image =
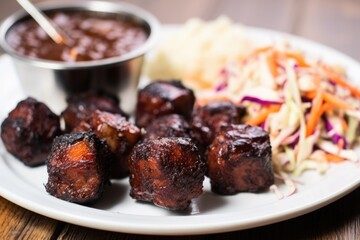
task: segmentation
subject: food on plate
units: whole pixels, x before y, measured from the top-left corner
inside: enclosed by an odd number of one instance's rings
[[[96,93],[91,92],[83,93],[71,96],[67,99],[67,106],[65,110],[61,114],[61,115],[65,122],[66,131],[70,132],[76,127],[80,125],[81,121],[86,121],[89,117],[93,111],[98,110],[125,115],[119,106],[119,100],[114,96],[106,94]]]
[[[188,207],[192,199],[200,196],[205,172],[209,175],[212,192],[224,195],[229,195],[241,192],[258,192],[270,189],[276,191],[274,177],[284,181],[290,190],[289,195],[296,191],[292,175],[300,175],[305,169],[317,169],[323,173],[328,167],[330,162],[340,162],[345,160],[358,161],[358,156],[350,147],[359,140],[360,102],[360,90],[349,82],[344,70],[308,55],[286,42],[249,43],[250,37],[240,34],[239,27],[232,25],[224,18],[208,24],[191,21],[186,29],[174,34],[180,41],[161,46],[155,54],[149,56],[146,67],[154,70],[147,73],[158,78],[139,91],[135,115],[135,126],[128,121],[119,107],[119,100],[110,96],[92,93],[82,94],[68,98],[68,106],[62,113],[67,131],[79,132],[58,137],[48,161],[49,179],[46,188],[52,194],[69,201],[83,203],[95,201],[100,195],[109,176],[124,177],[127,171],[126,160],[129,166],[131,191],[130,196],[136,200],[152,202],[156,205],[173,210],[180,210]],[[194,40],[196,48],[181,44],[186,39]],[[230,49],[235,45],[236,40],[244,45],[232,53]],[[83,191],[90,195],[82,200],[76,195]],[[74,196],[64,192],[61,188],[68,189]],[[115,169],[116,173],[109,173],[109,168]],[[90,171],[84,172],[84,168],[89,167]],[[95,186],[92,191],[87,185]],[[77,172],[81,177],[75,180]],[[67,167],[74,163],[73,169]],[[209,56],[203,59],[199,56]]]
[[[246,113],[246,109],[242,106],[236,104],[230,101],[213,101],[201,106],[202,105],[197,105],[194,110],[193,116],[191,121],[193,134],[198,141],[205,146],[208,146],[213,140],[220,130],[222,126],[230,124],[241,124],[242,120]]]
[[[127,161],[128,155],[133,147],[141,137],[141,132],[139,128],[133,124],[129,122],[126,118],[119,114],[106,112],[104,111],[96,110],[95,109],[87,120],[87,122],[82,122],[77,130],[78,131],[93,131],[98,137],[106,142],[109,147],[111,153],[113,157],[110,176],[112,178],[122,178],[128,176],[128,163]]]
[[[129,195],[136,200],[153,202],[155,205],[173,210],[181,210],[187,208],[193,199],[199,197],[202,193],[205,170],[203,161],[202,161],[197,147],[189,138],[166,137],[150,139],[140,142],[134,147],[129,159],[130,179],[131,190]]]
[[[7,151],[23,162],[25,165],[32,166],[36,166],[45,163],[47,157],[50,151],[53,140],[57,135],[61,134],[60,123],[59,117],[54,113],[43,103],[29,97],[19,102],[15,108],[11,111],[1,125],[1,138]]]
[[[195,97],[193,92],[190,88],[186,88],[180,81],[172,80],[170,81],[159,81],[153,82],[149,84],[138,92],[138,95],[136,109],[136,125],[140,127],[144,127],[151,123],[152,120],[161,116],[174,113],[182,115],[187,119],[190,119],[195,101]]]
[[[174,114],[168,114],[170,115],[165,115],[158,118],[153,121],[147,126],[146,125],[144,136],[143,134],[143,139],[150,139],[160,137],[180,137],[191,138],[191,129],[189,124],[186,120],[182,115]]]
[[[215,138],[208,150],[208,172],[212,191],[219,194],[228,195],[240,192],[258,192],[263,190],[267,190],[270,186],[274,184],[274,177],[271,158],[271,147],[268,133],[261,128],[243,124],[239,125],[232,124],[227,126],[223,126],[220,132]]]
[[[247,56],[244,60],[237,63],[237,72],[222,80],[226,87],[217,92],[228,96],[235,101],[246,106],[248,114],[245,119],[246,123],[253,125],[260,126],[269,133],[273,151],[273,162],[277,173],[288,179],[286,174],[291,173],[299,176],[305,169],[316,169],[323,173],[327,168],[329,162],[349,160],[358,162],[358,157],[353,149],[349,149],[356,141],[356,133],[359,129],[360,113],[360,90],[351,84],[343,71],[320,60],[314,59],[288,44],[278,44],[255,49],[251,55]]]
[[[170,35],[158,48],[154,55],[147,58],[147,73],[151,78],[162,79],[169,79],[177,77],[182,73],[184,86],[193,87],[198,103],[205,104],[212,101],[227,100],[246,107],[247,113],[244,119],[245,123],[255,126],[260,126],[269,133],[272,147],[274,169],[278,178],[284,180],[294,193],[294,182],[291,175],[300,176],[304,170],[315,169],[322,173],[326,171],[331,163],[346,161],[359,162],[359,157],[352,148],[354,144],[359,142],[360,102],[360,89],[351,82],[345,70],[339,64],[336,59],[320,59],[310,52],[306,52],[294,45],[284,37],[280,40],[262,39],[243,28],[244,36],[237,44],[223,44],[216,33],[221,31],[222,35],[231,36],[238,32],[239,26],[221,18],[213,22],[202,22],[198,20],[190,20],[184,27]],[[243,48],[243,51],[235,52],[224,57],[220,54],[216,57],[219,61],[212,61],[210,66],[205,63],[210,57],[202,58],[208,49],[217,49],[226,53],[232,51],[234,46]],[[189,43],[181,44],[184,39],[189,39]]]
[[[120,18],[115,14],[103,14],[87,11],[78,11],[63,11],[53,12],[49,14],[50,19],[58,26],[60,27],[69,38],[65,39],[65,44],[56,44],[33,19],[27,19],[16,24],[11,28],[6,36],[6,40],[11,47],[19,54],[31,57],[55,61],[63,61],[67,62],[96,60],[120,56],[130,52],[142,45],[149,36],[143,26],[128,18]]]
[[[65,134],[55,138],[51,151],[46,163],[47,164],[48,180],[45,186],[47,192],[54,196],[63,200],[81,204],[89,204],[99,199],[103,192],[105,186],[109,181],[109,169],[111,159],[109,155],[109,151],[106,144],[97,137],[94,133],[86,132],[74,133]]]

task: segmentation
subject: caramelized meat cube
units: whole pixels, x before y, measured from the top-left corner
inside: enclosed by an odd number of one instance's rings
[[[132,148],[137,142],[141,136],[141,133],[140,129],[128,121],[127,122],[126,118],[118,114],[114,114],[102,111],[98,110],[94,111],[90,120],[89,119],[89,124],[91,128],[98,137],[103,140],[107,143],[114,158],[114,160],[111,169],[111,178],[121,178],[127,176],[129,171],[128,168],[128,162],[127,158]]]
[[[161,137],[177,137],[192,138],[192,134],[190,125],[185,119],[182,115],[174,114],[165,115],[154,120],[145,128],[145,133],[143,136],[143,140]],[[192,139],[193,141],[199,149],[202,161],[205,163],[204,152],[205,152],[200,143],[196,139]],[[206,166],[203,167],[206,168]]]
[[[272,156],[269,134],[260,128],[247,125],[230,125],[221,128],[223,129],[210,146],[208,152],[208,168],[212,191],[219,194],[229,195],[241,192],[257,192],[266,189],[274,183],[274,178],[271,161]]]
[[[144,127],[148,125],[152,120],[160,116],[174,113],[182,115],[187,119],[190,119],[193,107],[195,101],[195,97],[193,91],[183,86],[180,81],[158,81],[152,83],[148,85],[143,89],[139,91],[138,95],[138,99],[136,109],[136,124],[140,127]]]
[[[14,109],[9,113],[7,118],[3,122],[1,126],[1,137],[7,151],[22,161],[25,165],[34,166],[45,163],[47,157],[50,152],[52,143],[55,136],[61,134],[59,117],[55,114],[44,104],[32,98],[27,98],[26,100],[20,101]]]
[[[153,202],[155,205],[172,210],[181,210],[188,207],[192,199],[201,195],[202,191],[202,186],[204,178],[204,163],[202,162],[197,148],[189,138],[180,138],[174,137],[170,138],[166,138],[149,139],[139,143],[134,147],[129,159],[130,179],[130,183],[131,187],[130,196],[136,200]]]
[[[75,128],[73,128],[71,132],[83,132],[92,131],[92,129],[89,123],[87,121],[90,119],[86,119],[88,120],[86,121],[82,120]]]
[[[56,197],[64,200],[81,204],[91,203],[97,200],[102,194],[105,186],[108,182],[110,160],[108,152],[107,145],[97,137],[94,133],[85,132],[65,134],[55,138],[54,143],[47,161],[48,182],[45,186],[47,192]]]
[[[185,137],[190,138],[191,136],[191,131],[190,126],[183,116],[176,114],[171,114],[169,115],[165,115],[156,119],[149,124],[145,129],[146,132],[142,138],[147,139],[161,137]]]
[[[199,106],[195,109],[192,120],[192,129],[193,137],[206,147],[211,143],[217,133],[220,131],[221,127],[230,124],[240,124],[242,118],[245,114],[245,108],[237,105],[229,101],[214,101],[216,102],[211,102],[203,106]]]
[[[66,129],[69,132],[78,126],[82,121],[86,121],[94,110],[100,110],[105,111],[113,113],[117,113],[125,116],[125,115],[119,106],[119,100],[115,97],[109,95],[90,93],[85,93],[78,95],[72,96],[67,99],[68,105],[66,109],[61,114],[64,119],[65,123]]]

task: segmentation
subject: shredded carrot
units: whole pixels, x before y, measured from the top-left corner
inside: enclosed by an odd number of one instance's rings
[[[274,112],[278,112],[280,110],[281,106],[282,105],[270,105],[272,106],[264,107],[260,112],[258,115],[252,118],[247,121],[246,120],[246,124],[252,125],[253,126],[257,126],[265,122],[265,121],[269,115],[270,114]]]
[[[343,109],[352,110],[354,109],[354,107],[350,105],[336,96],[327,92],[324,92],[324,101],[328,102],[334,105],[335,106]]]
[[[351,94],[358,98],[360,98],[360,90],[357,88],[353,86],[338,73],[326,66],[324,68],[329,75],[329,79],[340,86],[349,90]]]
[[[354,109],[354,107],[350,105],[343,101],[339,98],[334,95],[333,95],[326,93],[324,95],[324,100],[329,103],[333,105],[334,107],[338,107],[343,109],[352,110]]]
[[[324,91],[323,94],[324,101],[330,103],[335,107],[336,107],[348,110],[352,110],[355,108],[336,96],[330,93]],[[314,99],[316,95],[317,91],[311,91],[305,93],[305,96],[310,99]]]
[[[312,107],[309,116],[306,128],[306,136],[308,136],[312,134],[322,114],[320,111],[323,104],[323,91],[319,90],[320,91],[317,91],[316,95],[313,100]]]
[[[264,47],[255,49],[253,53],[255,55],[257,55],[261,53],[266,52],[274,47],[270,46],[266,46]]]
[[[341,162],[345,160],[345,159],[339,156],[334,154],[326,153],[325,156],[328,162]]]
[[[295,60],[300,67],[309,67],[309,64],[307,64],[304,58],[300,53],[290,52],[286,52],[285,55],[287,58],[291,58]]]
[[[275,54],[276,55],[274,51],[269,51],[269,53],[266,58],[269,69],[273,77],[276,78],[279,74],[277,68],[276,58]]]
[[[335,106],[332,104],[327,102],[325,103],[321,106],[321,107],[319,111],[320,116],[326,112],[327,112],[333,108]]]

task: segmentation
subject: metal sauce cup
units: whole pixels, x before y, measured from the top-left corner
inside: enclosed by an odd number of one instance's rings
[[[14,49],[10,47],[6,40],[6,35],[15,24],[30,17],[25,11],[16,12],[5,20],[0,27],[0,44],[4,51],[12,57],[19,79],[26,94],[46,103],[54,112],[60,113],[66,106],[66,97],[70,95],[93,90],[98,90],[107,92],[116,95],[120,98],[121,108],[128,113],[132,113],[136,102],[137,90],[144,54],[148,52],[156,41],[159,31],[159,24],[156,18],[147,12],[137,7],[128,4],[111,2],[97,1],[79,1],[77,2],[68,2],[64,3],[58,2],[45,3],[37,5],[43,12],[65,11],[63,12],[77,10],[94,12],[104,14],[108,13],[113,14],[118,14],[122,19],[131,21],[137,23],[144,28],[148,35],[146,42],[137,48],[130,52],[120,56],[91,61],[67,62],[54,61],[32,58],[18,54]]]

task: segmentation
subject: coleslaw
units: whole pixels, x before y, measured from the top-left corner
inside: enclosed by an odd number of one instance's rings
[[[245,123],[256,126],[260,126],[269,133],[273,152],[273,165],[277,178],[282,180],[289,188],[288,196],[296,192],[296,181],[293,177],[300,176],[305,170],[314,169],[321,173],[325,173],[331,163],[347,161],[358,162],[360,158],[351,147],[359,141],[360,123],[360,89],[352,85],[341,67],[327,64],[321,59],[312,58],[302,51],[293,47],[290,43],[282,42],[259,46],[248,42],[249,38],[244,38],[240,43],[246,43],[246,48],[235,55],[229,55],[212,68],[210,72],[217,71],[209,76],[187,74],[187,69],[177,65],[177,73],[182,72],[181,76],[176,74],[170,77],[181,77],[186,85],[190,87],[196,86],[195,91],[199,104],[204,104],[211,100],[227,99],[247,107],[247,114]],[[167,59],[181,56],[182,48],[177,48],[178,55],[173,51],[168,52],[160,51],[163,57],[168,54]],[[150,66],[164,66],[157,62],[150,62]],[[158,79],[164,77],[160,75],[154,76],[149,75],[153,79]],[[281,195],[274,185],[271,189],[281,196]],[[202,55],[202,50],[199,50],[196,54]],[[216,44],[216,39],[214,39],[212,44]]]
[[[273,156],[273,164],[276,173],[280,175],[289,188],[289,194],[294,193],[296,189],[288,173],[298,177],[304,170],[315,169],[322,173],[329,167],[329,163],[347,161],[357,162],[359,157],[351,148],[358,139],[360,117],[360,90],[350,84],[345,74],[341,69],[326,64],[320,60],[307,59],[304,53],[287,45],[273,45],[256,49],[248,57],[237,63],[237,72],[232,78],[221,79],[226,86],[222,91],[234,101],[247,107],[248,113],[245,123],[262,127],[270,134]]]

